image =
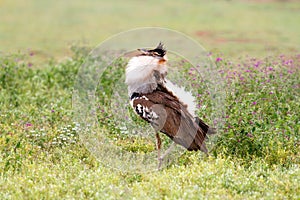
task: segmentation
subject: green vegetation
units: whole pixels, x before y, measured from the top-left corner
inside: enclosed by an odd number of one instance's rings
[[[0,1],[0,44],[2,53],[0,59],[0,199],[300,199],[300,64],[299,45],[299,29],[298,22],[300,5],[296,1],[267,3],[226,1],[203,2],[197,6],[195,2],[154,1],[148,10],[156,10],[157,14],[148,15],[137,0],[133,7],[122,1],[115,5],[105,2],[92,6],[91,2],[74,1],[72,5],[64,1],[53,4],[47,1],[38,1],[30,0],[26,4],[16,1]],[[224,125],[219,131],[220,135],[217,139],[209,157],[205,157],[201,152],[186,152],[161,171],[147,173],[118,171],[104,165],[95,158],[80,141],[77,122],[73,120],[72,97],[73,88],[78,69],[84,62],[90,47],[76,45],[68,50],[68,59],[60,60],[64,55],[68,42],[88,38],[91,43],[95,44],[111,34],[137,26],[156,25],[156,21],[161,26],[176,29],[191,35],[212,50],[211,58],[216,63],[219,75],[224,79],[226,97],[224,118]],[[100,128],[107,137],[126,152],[155,152],[154,142],[124,134],[124,130],[115,124],[113,112],[107,104],[107,99],[113,99],[112,89],[123,75],[125,60],[117,60],[103,75],[97,90],[97,116]],[[194,83],[193,87],[199,101],[199,116],[207,120],[212,109],[207,88],[195,76],[195,69],[183,60],[186,79]],[[126,106],[128,117],[141,126],[145,125]],[[140,13],[142,17],[135,17],[134,12],[126,12],[132,9]],[[256,55],[273,54],[270,56],[249,56],[245,54]],[[17,53],[8,53],[16,49],[24,49]],[[168,145],[168,138],[164,138],[164,144]],[[127,17],[117,17],[116,13]],[[82,29],[82,36],[77,32]],[[49,39],[44,43],[47,34]],[[33,19],[32,23],[24,23]]]
[[[61,63],[50,62],[44,69],[33,69],[27,61],[31,55],[14,55],[1,58],[0,64],[2,68],[0,75],[1,91],[1,135],[0,139],[1,157],[0,167],[1,175],[1,199],[5,199],[25,197],[29,199],[52,198],[134,198],[187,198],[191,199],[204,198],[216,198],[255,199],[259,198],[276,199],[298,199],[300,194],[299,157],[299,78],[299,56],[288,58],[284,56],[262,60],[252,58],[241,60],[242,64],[233,64],[218,57],[216,62],[221,74],[227,81],[227,90],[225,125],[210,158],[205,158],[199,153],[187,152],[162,171],[149,173],[132,173],[116,171],[97,162],[79,141],[76,131],[77,125],[72,120],[71,96],[73,84],[78,68],[84,59],[77,53],[73,58]],[[107,134],[116,139],[116,143],[128,151],[154,151],[153,144],[123,135],[108,120],[105,129]],[[106,85],[105,78],[102,84]]]

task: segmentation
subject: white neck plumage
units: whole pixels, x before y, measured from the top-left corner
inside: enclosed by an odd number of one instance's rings
[[[155,77],[155,73],[159,72],[161,75],[165,75],[167,72],[167,67],[166,62],[162,62],[157,58],[150,56],[138,56],[130,59],[126,69],[126,78],[125,82],[128,86],[128,91],[131,96],[133,92],[140,93],[149,93],[156,89],[158,84],[158,81],[156,75]]]

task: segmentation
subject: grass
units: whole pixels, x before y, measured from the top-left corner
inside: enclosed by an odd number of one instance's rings
[[[0,59],[0,199],[191,199],[300,199],[300,136],[300,103],[300,65],[299,42],[299,5],[296,1],[263,3],[240,1],[221,1],[198,4],[194,2],[173,2],[169,1],[149,3],[144,2],[150,9],[146,12],[140,2],[135,2],[133,6],[121,1],[115,5],[105,2],[96,3],[75,1],[71,4],[64,2],[51,3],[46,1],[31,1],[25,4],[19,1],[0,1],[0,44],[2,53]],[[184,32],[194,37],[212,51],[211,57],[226,85],[224,90],[226,94],[224,124],[209,157],[205,157],[199,152],[186,152],[161,171],[145,173],[134,171],[129,172],[116,170],[98,161],[81,142],[78,135],[79,125],[74,119],[72,104],[72,95],[75,78],[79,68],[84,61],[89,48],[114,33],[131,28],[148,25],[168,27]],[[113,100],[112,89],[123,75],[125,60],[117,60],[103,76],[97,90],[97,117],[99,124],[100,134],[105,134],[112,143],[120,147],[124,152],[155,153],[154,143],[143,138],[126,134],[123,124],[106,103]],[[209,117],[212,107],[207,89],[195,73],[195,69],[188,62],[181,61],[184,73],[176,74],[191,82],[198,100],[199,116],[209,121]],[[67,44],[87,38],[91,44],[84,46],[76,45],[69,49]],[[127,117],[142,126],[146,124],[140,121],[125,107]],[[142,16],[136,18],[134,12],[126,12],[133,9]],[[164,145],[168,145],[168,140],[164,137]],[[150,10],[157,12],[148,16]],[[66,55],[68,59],[60,59]]]
[[[210,158],[204,158],[201,153],[187,152],[162,171],[149,173],[116,171],[99,163],[80,142],[77,132],[77,125],[72,120],[71,96],[75,76],[85,54],[75,53],[72,59],[60,63],[50,62],[42,69],[33,69],[27,61],[32,55],[13,55],[1,58],[2,71],[0,75],[1,89],[1,135],[0,139],[1,159],[0,199],[80,198],[117,199],[123,198],[172,199],[186,198],[191,199],[205,198],[248,199],[299,199],[299,156],[299,72],[299,55],[291,57],[283,56],[263,59],[251,58],[240,59],[240,63],[233,63],[226,59],[213,54],[221,76],[226,80],[227,90],[225,126],[220,130],[221,134]],[[153,145],[124,134],[112,123],[105,123],[104,132],[125,151],[155,151]],[[113,83],[106,77],[103,82],[104,85]],[[207,114],[208,110],[202,110],[201,116]],[[187,73],[189,77],[193,80],[193,73]],[[118,66],[119,71],[124,69]],[[121,60],[115,64],[120,65]]]
[[[39,164],[33,163],[28,163],[28,168],[21,173],[12,175],[7,178],[1,180],[2,190],[1,199],[10,198],[16,199],[20,198],[37,199],[44,198],[48,199],[59,198],[69,199],[74,198],[120,199],[134,198],[139,199],[143,198],[150,199],[178,199],[182,198],[189,199],[210,198],[219,199],[223,198],[230,199],[255,199],[259,198],[272,199],[297,199],[299,196],[299,168],[295,166],[287,169],[276,166],[271,169],[263,161],[259,161],[251,163],[251,168],[245,168],[245,167],[226,159],[217,159],[207,160],[199,162],[194,156],[190,164],[186,166],[176,166],[172,167],[167,170],[153,174],[128,174],[116,173],[106,168],[99,166],[90,167],[90,164],[80,162],[73,150],[68,149],[67,151],[58,154],[64,157],[57,163],[50,163],[45,155],[38,158],[45,161]]]

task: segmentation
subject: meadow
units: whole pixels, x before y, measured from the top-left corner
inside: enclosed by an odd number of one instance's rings
[[[0,1],[1,18],[0,35],[1,52],[0,65],[0,199],[253,199],[300,199],[300,82],[299,15],[300,5],[295,1],[282,2],[278,1],[254,2],[242,1],[219,1],[199,4],[195,1],[186,2],[160,1],[143,5],[136,1],[131,5],[121,2],[115,4],[102,2],[96,5],[89,1],[85,3],[76,0],[72,6],[63,1],[55,4],[44,1],[31,0],[26,3],[9,1]],[[224,125],[218,130],[219,135],[209,157],[205,157],[201,152],[186,152],[160,171],[146,173],[116,170],[98,161],[80,140],[77,122],[73,120],[75,114],[72,105],[72,93],[78,70],[84,62],[90,50],[99,42],[114,33],[135,27],[153,25],[176,29],[190,35],[207,48],[211,58],[217,67],[219,76],[224,79],[226,98],[225,102]],[[148,143],[139,138],[131,138],[124,136],[121,129],[116,128],[109,118],[113,112],[101,100],[108,98],[115,79],[123,73],[126,60],[116,60],[115,76],[104,77],[100,85],[108,90],[104,94],[97,90],[99,98],[97,114],[100,130],[127,151],[155,152],[154,143]],[[208,120],[208,116],[212,108],[205,87],[194,79],[195,69],[187,63],[183,63],[186,68],[186,78],[195,83],[199,105],[199,116]],[[139,11],[140,17],[133,16],[132,9]],[[148,13],[151,9],[156,11],[154,16]]]

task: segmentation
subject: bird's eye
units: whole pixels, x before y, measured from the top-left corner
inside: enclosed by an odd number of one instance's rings
[[[153,50],[153,55],[156,56],[163,57],[165,54],[165,52],[160,50],[155,50],[154,52]]]

